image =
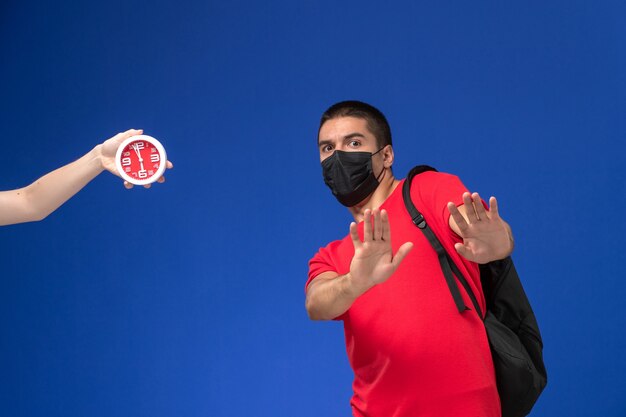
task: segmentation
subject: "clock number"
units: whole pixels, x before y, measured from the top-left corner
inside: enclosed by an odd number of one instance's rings
[[[127,166],[131,165],[131,159],[128,157],[124,157],[126,158],[122,158],[122,166]]]
[[[146,170],[139,170],[138,173],[138,177],[144,179],[142,178],[147,178],[148,175]]]
[[[145,146],[145,143],[143,142],[136,142],[135,144],[135,148],[138,150],[143,150]]]
[[[153,154],[149,156],[152,163],[155,163],[160,161],[160,157],[159,154]]]

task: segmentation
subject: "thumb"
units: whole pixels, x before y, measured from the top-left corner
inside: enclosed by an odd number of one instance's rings
[[[472,252],[464,245],[461,243],[456,243],[454,246],[457,253],[467,259],[467,260],[474,261]]]
[[[411,242],[406,242],[399,248],[392,260],[392,264],[395,270],[406,256],[413,248],[413,243]]]

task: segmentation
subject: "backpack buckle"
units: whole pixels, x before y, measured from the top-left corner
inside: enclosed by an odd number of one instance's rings
[[[422,214],[421,213],[414,217],[413,216],[412,220],[415,225],[420,229],[424,229],[426,226],[426,222]]]

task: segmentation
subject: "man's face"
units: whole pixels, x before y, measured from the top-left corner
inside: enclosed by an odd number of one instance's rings
[[[319,132],[318,143],[320,158],[320,162],[331,156],[335,150],[351,152],[358,151],[375,153],[378,149],[377,140],[367,126],[367,120],[353,117],[340,117],[326,121],[322,126]]]

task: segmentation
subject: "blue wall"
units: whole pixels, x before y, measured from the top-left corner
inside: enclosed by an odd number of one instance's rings
[[[307,261],[320,246],[347,233],[350,217],[323,185],[315,143],[320,112],[335,101],[352,98],[368,101],[385,111],[394,129],[395,171],[401,177],[413,164],[426,163],[459,175],[472,190],[498,197],[502,214],[514,230],[517,245],[514,256],[541,325],[550,381],[532,416],[626,416],[624,276],[626,105],[626,5],[621,1],[436,2],[251,2],[157,2],[119,1],[71,3],[6,0],[0,5],[0,190],[22,187],[53,168],[74,160],[117,131],[139,127],[162,141],[176,167],[167,174],[167,184],[126,191],[118,179],[105,172],[45,221],[0,228],[0,415],[13,416],[348,416],[351,378],[340,323],[310,323],[303,308]]]

